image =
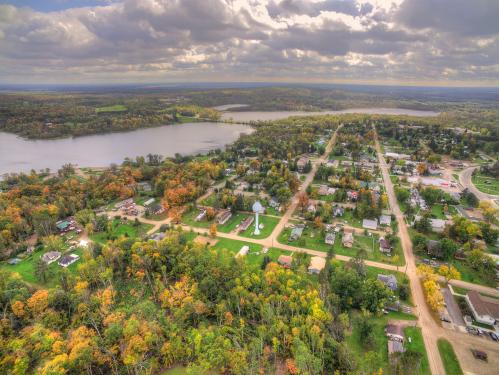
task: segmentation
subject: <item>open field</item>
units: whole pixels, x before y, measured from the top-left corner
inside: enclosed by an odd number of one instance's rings
[[[127,110],[127,107],[123,105],[119,104],[117,104],[115,105],[100,107],[96,108],[96,113],[100,113],[117,112],[122,112]]]

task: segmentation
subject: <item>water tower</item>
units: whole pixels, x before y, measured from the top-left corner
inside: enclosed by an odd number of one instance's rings
[[[260,234],[259,221],[259,214],[264,212],[264,208],[263,207],[259,201],[255,201],[255,202],[252,207],[252,209],[255,214],[255,229],[254,233],[255,235],[259,235]]]

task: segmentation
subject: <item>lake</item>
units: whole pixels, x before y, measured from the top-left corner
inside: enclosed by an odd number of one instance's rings
[[[334,111],[309,112],[301,111],[271,111],[267,112],[257,111],[250,111],[232,112],[228,111],[222,113],[222,119],[227,120],[231,119],[236,122],[265,121],[282,119],[292,116],[307,116],[333,114],[333,115],[342,114],[350,114],[354,113],[367,114],[394,115],[405,115],[427,117],[437,116],[440,113],[432,111],[425,111],[397,108],[356,108],[350,109]]]
[[[203,153],[222,147],[235,141],[241,133],[250,133],[254,130],[247,125],[206,122],[199,122],[142,129],[134,131],[104,134],[52,140],[27,140],[10,133],[0,132],[0,175],[12,172],[28,172],[32,169],[38,170],[48,168],[54,171],[67,163],[76,164],[82,167],[93,167],[108,166],[113,163],[119,164],[127,157],[144,156],[148,154],[160,154],[168,157],[179,153],[183,155]]]

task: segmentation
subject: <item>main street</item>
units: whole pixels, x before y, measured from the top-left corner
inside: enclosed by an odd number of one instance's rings
[[[389,174],[388,167],[382,153],[376,132],[375,143],[381,170],[390,206],[398,224],[399,235],[407,265],[406,273],[410,281],[412,296],[418,318],[418,324],[421,328],[432,375],[445,375],[445,370],[438,349],[437,343],[439,338],[445,338],[450,342],[456,352],[461,365],[466,374],[486,374],[490,373],[499,366],[499,346],[495,342],[460,332],[442,328],[435,319],[426,302],[420,279],[417,274],[415,258],[412,249],[412,245],[405,220],[397,201]],[[474,284],[453,280],[450,284],[459,285],[466,285],[466,288],[481,291],[486,291],[496,295],[497,291],[493,289]],[[482,363],[472,357],[470,349],[479,349],[489,353],[489,361],[488,365]]]

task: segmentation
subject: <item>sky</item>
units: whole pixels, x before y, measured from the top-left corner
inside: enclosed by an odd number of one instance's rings
[[[276,82],[343,83],[462,86],[499,86],[499,0],[135,0],[0,0],[0,83],[77,83],[197,82]]]

